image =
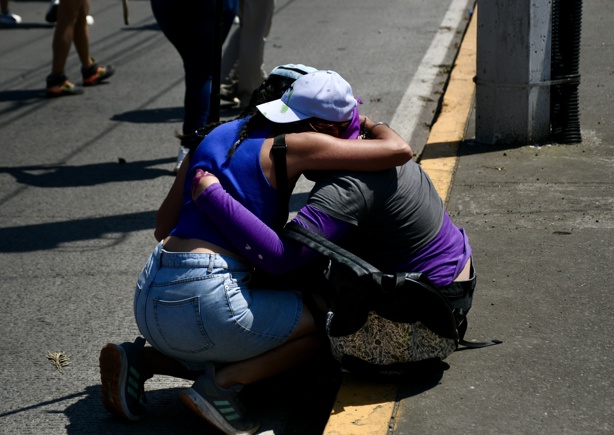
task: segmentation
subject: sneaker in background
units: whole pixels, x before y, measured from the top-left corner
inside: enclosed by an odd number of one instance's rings
[[[45,21],[52,24],[57,22],[57,11],[59,0],[50,0],[50,3],[46,12],[45,17]],[[86,19],[89,26],[94,24],[94,19],[91,15],[87,15]]]
[[[113,75],[116,69],[111,65],[103,66],[99,66],[95,61],[91,66],[87,67],[82,67],[81,70],[83,81],[83,86],[91,86],[96,85],[100,83]]]
[[[46,81],[46,93],[47,97],[54,97],[67,96],[78,95],[83,94],[84,91],[83,88],[72,83],[68,80],[65,74],[61,74],[56,76],[51,75],[47,76]]]
[[[133,343],[125,342],[120,345],[108,343],[103,346],[99,357],[102,391],[102,404],[111,413],[131,421],[138,421],[143,419],[145,415],[145,409],[140,402],[144,397],[144,382],[153,376],[145,372],[140,353],[145,344],[146,340],[138,336]]]
[[[22,19],[21,16],[15,14],[9,11],[6,14],[0,13],[0,24],[7,25],[12,25],[21,23]]]
[[[227,434],[253,434],[258,430],[259,424],[247,418],[245,410],[236,393],[243,387],[239,385],[233,388],[225,389],[218,386],[215,381],[214,365],[210,364],[205,373],[198,378],[191,388],[185,389],[179,393],[181,400],[191,409],[202,418],[209,422],[222,431]]]
[[[57,21],[57,11],[59,3],[59,0],[50,0],[50,2],[47,10],[45,16],[45,20],[49,23],[56,23]]]
[[[238,83],[236,82],[230,82],[228,83],[222,83],[220,86],[220,105],[225,107],[230,106],[236,106],[240,104],[240,101],[237,95],[237,91]]]

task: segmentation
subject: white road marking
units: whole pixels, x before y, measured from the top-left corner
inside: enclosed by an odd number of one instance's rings
[[[419,117],[425,105],[425,99],[430,97],[442,64],[462,19],[468,14],[468,0],[453,0],[441,23],[440,27],[407,89],[391,121],[390,125],[400,136],[409,141],[414,133]]]

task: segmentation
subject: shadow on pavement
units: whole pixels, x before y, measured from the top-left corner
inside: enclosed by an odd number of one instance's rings
[[[430,364],[426,364],[412,373],[411,377],[406,378],[399,386],[397,393],[397,401],[410,397],[416,396],[438,385],[442,379],[445,371],[450,368],[449,364],[443,361],[437,361],[436,363]]]
[[[17,101],[28,101],[38,99],[46,98],[45,91],[42,85],[40,89],[13,90],[4,91],[0,91],[0,102]]]
[[[129,111],[115,115],[110,119],[113,121],[136,123],[150,123],[154,124],[163,123],[179,123],[183,122],[183,118],[184,108],[179,106],[177,107],[149,109],[144,109]]]
[[[71,422],[65,427],[67,434],[131,434],[139,433],[158,434],[180,433],[185,434],[219,434],[217,430],[201,420],[182,404],[178,396],[180,388],[168,388],[146,392],[147,404],[147,416],[143,421],[134,423],[124,421],[105,410],[100,400],[101,390],[100,384],[86,387],[84,397],[67,407],[63,412]]]
[[[133,26],[133,25],[121,28],[120,30],[123,31],[159,31],[161,30],[157,22],[152,22],[154,23],[151,23],[139,26]]]
[[[241,395],[247,411],[260,421],[260,428],[257,433],[271,433],[287,435],[321,435],[324,429],[340,382],[340,373],[334,364],[326,358],[304,364],[294,370],[283,375],[245,387]],[[147,416],[143,421],[134,423],[124,421],[112,415],[102,407],[100,398],[101,390],[100,384],[86,387],[84,392],[72,396],[81,398],[62,411],[68,418],[70,422],[66,427],[66,434],[133,434],[137,433],[160,434],[176,433],[187,434],[216,434],[221,433],[184,406],[178,396],[182,388],[166,388],[148,391],[146,383],[145,388]]]
[[[52,29],[55,25],[55,24],[35,22],[23,22],[13,25],[0,25],[0,31],[5,30],[29,30],[34,29],[47,28]]]
[[[157,165],[168,164],[175,161],[175,157],[152,160],[144,160],[129,162],[119,157],[117,162],[96,163],[77,166],[63,165],[39,165],[15,167],[0,167],[0,174],[6,173],[14,177],[17,183],[29,186],[44,188],[77,187],[92,186],[114,182],[125,182],[149,180],[168,175],[173,175],[172,170],[156,168]]]
[[[112,216],[78,219],[61,222],[27,225],[16,227],[0,228],[0,238],[5,241],[0,246],[0,252],[26,252],[57,249],[61,251],[71,251],[80,252],[104,249],[120,243],[132,232],[144,230],[151,230],[155,225],[155,218],[157,211],[143,212]]]
[[[489,145],[480,143],[472,139],[455,142],[445,142],[431,143],[427,144],[419,158],[419,161],[434,159],[440,159],[446,157],[457,157],[469,155],[483,154],[500,152],[508,150],[517,149],[525,147],[527,145]]]

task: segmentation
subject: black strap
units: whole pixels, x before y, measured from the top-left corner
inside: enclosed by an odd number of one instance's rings
[[[411,322],[419,320],[432,330],[442,336],[453,339],[458,342],[459,337],[451,308],[443,294],[420,273],[411,273],[385,274],[369,263],[325,238],[291,221],[285,227],[281,236],[297,241],[329,258],[333,264],[338,264],[351,271],[355,284],[349,292],[346,282],[336,295],[337,303],[335,318],[338,322],[330,325],[330,336],[340,336],[353,333],[363,325],[369,312],[373,310],[389,320],[401,322]],[[423,309],[425,305],[448,311],[448,316],[429,316],[429,310]],[[409,292],[399,292],[398,289],[409,284],[414,289]],[[372,292],[380,292],[379,296]]]
[[[359,277],[363,277],[369,275],[379,276],[380,279],[385,278],[379,270],[359,257],[344,249],[327,239],[293,222],[289,222],[281,232],[281,236],[288,238],[303,244],[308,247],[331,259],[332,261],[343,264],[351,269]],[[486,342],[471,342],[463,339],[467,326],[467,320],[465,317],[464,320],[458,327],[459,345],[464,347],[456,350],[461,350],[469,348],[479,348],[486,347],[502,343],[502,341],[494,339]],[[433,294],[446,300],[446,297],[433,285],[427,285],[422,281],[421,286]],[[404,276],[417,282],[421,281],[421,274],[417,273],[408,273]],[[401,279],[402,274],[397,274],[395,279]]]
[[[502,341],[497,339],[494,339],[489,341],[483,342],[473,342],[465,340],[460,340],[459,345],[464,347],[460,347],[455,350],[460,351],[466,349],[473,349],[487,347],[502,343]]]
[[[272,148],[273,157],[275,168],[275,172],[277,188],[279,200],[279,209],[277,227],[280,228],[287,222],[289,211],[289,194],[287,168],[286,160],[287,148],[285,140],[285,134],[275,136]]]
[[[336,262],[341,263],[349,267],[355,272],[358,277],[365,276],[369,274],[382,274],[379,270],[359,257],[344,249],[325,238],[301,226],[294,222],[289,222],[281,233],[281,236],[286,237],[299,242]]]

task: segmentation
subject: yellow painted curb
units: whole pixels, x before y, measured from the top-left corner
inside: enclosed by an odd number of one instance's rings
[[[465,136],[467,125],[475,91],[475,85],[473,79],[476,73],[477,11],[476,7],[463,40],[444,96],[440,115],[430,131],[428,139],[420,159],[420,165],[430,176],[442,200],[447,201],[457,161],[458,147]]]
[[[388,426],[394,408],[397,388],[395,384],[376,384],[358,380],[346,375],[338,392],[333,409],[324,433],[328,435],[354,434],[369,435],[382,435]]]
[[[447,200],[457,162],[458,147],[465,134],[475,90],[473,79],[475,75],[477,30],[477,7],[465,35],[443,99],[441,113],[431,130],[424,150],[420,158],[420,164],[429,175],[443,200]],[[386,433],[394,410],[397,389],[396,385],[363,382],[346,375],[338,392],[334,406],[324,432],[325,435],[357,434],[364,435],[381,435]]]

